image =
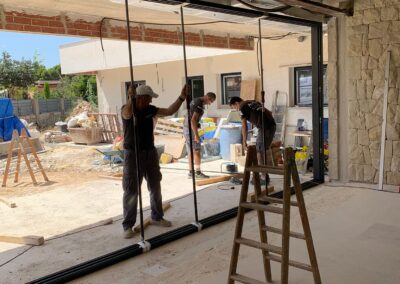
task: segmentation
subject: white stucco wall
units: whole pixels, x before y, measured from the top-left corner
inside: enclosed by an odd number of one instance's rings
[[[312,118],[311,107],[293,107],[294,94],[290,85],[290,69],[294,67],[311,65],[311,37],[307,37],[303,42],[299,42],[295,39],[285,39],[276,41],[264,40],[263,45],[264,69],[264,83],[266,91],[266,107],[271,108],[273,95],[277,90],[288,93],[292,107],[289,108],[286,122],[288,126],[287,133],[294,129],[299,118],[304,118],[309,128],[312,128]],[[257,64],[257,55],[255,51],[188,60],[188,76],[204,76],[204,83],[205,91],[211,91],[217,93],[217,101],[207,109],[206,116],[224,117],[229,111],[228,106],[222,106],[220,75],[224,73],[242,72],[242,79],[254,79],[259,78]],[[153,101],[156,106],[166,107],[176,99],[180,92],[184,81],[184,68],[183,61],[176,61],[157,64],[152,64],[134,67],[134,80],[144,80],[161,96]],[[124,82],[130,81],[129,68],[120,68],[98,72],[98,90],[100,111],[106,112],[118,110],[125,103]],[[327,61],[327,48],[326,37],[324,37],[324,61]],[[293,143],[294,137],[287,134],[286,139],[288,145]],[[323,113],[328,116],[326,108]],[[180,115],[183,110],[183,106]]]

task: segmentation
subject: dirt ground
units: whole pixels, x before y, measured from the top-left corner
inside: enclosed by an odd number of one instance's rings
[[[9,198],[39,193],[56,189],[61,186],[78,184],[95,179],[102,175],[111,175],[122,170],[122,166],[112,168],[107,160],[103,160],[102,155],[95,149],[98,148],[110,147],[107,145],[89,146],[81,145],[76,145],[72,143],[63,143],[55,144],[45,143],[45,151],[38,154],[42,165],[49,180],[47,183],[40,172],[36,172],[35,175],[38,185],[33,185],[28,170],[22,161],[20,175],[18,183],[14,183],[14,175],[10,175],[7,181],[7,187],[0,187],[0,198],[4,197]],[[1,168],[0,175],[1,181],[3,178],[3,172],[5,168],[6,158],[0,161]],[[32,167],[36,167],[33,157],[29,155],[30,160]]]

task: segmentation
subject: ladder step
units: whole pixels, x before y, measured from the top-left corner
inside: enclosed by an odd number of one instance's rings
[[[234,241],[237,243],[243,245],[249,246],[255,248],[260,249],[271,252],[271,253],[282,254],[282,250],[280,247],[264,243],[260,242],[245,238],[238,238]]]
[[[260,201],[268,202],[270,203],[274,203],[283,204],[283,199],[281,198],[277,198],[264,195],[262,195],[257,199]],[[290,204],[293,206],[298,206],[298,203],[295,201],[290,201]]]
[[[264,226],[263,225],[262,230],[269,232],[275,233],[278,234],[282,234],[282,229],[277,228],[269,226]],[[291,237],[305,240],[305,235],[297,232],[290,232],[289,234]]]
[[[238,274],[234,274],[230,276],[230,279],[235,281],[247,284],[264,284],[266,283],[252,278],[251,278]]]
[[[245,171],[254,172],[265,173],[281,175],[284,175],[284,171],[282,167],[276,167],[258,165],[258,166],[245,167]]]
[[[243,202],[241,202],[240,205],[242,207],[256,210],[260,210],[273,213],[279,214],[283,214],[283,209],[278,207],[276,207],[269,205],[265,205],[257,203]]]
[[[303,263],[291,260],[289,260],[289,266],[292,266],[301,269],[306,270],[312,272],[312,268],[310,265]],[[271,261],[282,262],[282,260],[281,256],[273,255],[270,254],[265,257]]]

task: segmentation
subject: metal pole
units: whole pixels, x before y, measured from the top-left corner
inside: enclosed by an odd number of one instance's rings
[[[260,46],[256,47],[260,49],[260,67],[261,73],[260,71],[261,89],[262,110],[262,133],[263,137],[262,138],[264,150],[264,165],[268,164],[267,163],[267,149],[265,143],[265,124],[264,120],[265,114],[265,100],[264,79],[263,61],[262,44],[261,23],[261,17],[259,20],[259,45]],[[266,182],[266,193],[268,196],[268,185]],[[266,176],[267,178],[267,173]]]
[[[141,190],[140,177],[140,170],[139,149],[137,131],[136,107],[136,94],[131,98],[132,102],[132,120],[134,128],[134,149],[135,153],[136,175],[136,179],[135,186],[137,189],[139,200],[140,217],[141,239],[142,243],[144,240],[144,234],[143,215],[142,194]],[[130,72],[131,88],[134,88],[133,66],[132,57],[131,39],[130,30],[129,13],[128,0],[125,0],[126,22],[127,29],[128,45],[129,62],[130,66]]]
[[[197,225],[198,221],[197,196],[196,190],[195,175],[194,162],[193,147],[193,143],[192,139],[193,135],[190,122],[190,102],[187,97],[186,101],[188,121],[189,134],[190,144],[190,150],[192,174],[192,179],[193,195],[194,199],[195,221]],[[185,34],[184,21],[183,8],[181,5],[180,10],[181,19],[182,37],[183,54],[184,58],[184,63],[185,81],[187,85],[188,83],[187,66],[186,49]],[[191,94],[191,96],[191,101],[193,98]]]
[[[323,141],[323,38],[322,40],[323,35],[322,24],[319,23],[312,26],[311,31],[312,65],[312,129],[313,161],[313,175],[314,179],[324,183],[324,164]]]

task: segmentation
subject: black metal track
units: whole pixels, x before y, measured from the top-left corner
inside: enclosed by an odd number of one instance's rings
[[[43,277],[29,282],[27,284],[49,284],[64,283],[78,278],[102,269],[128,259],[134,257],[143,253],[143,249],[140,245],[136,244],[99,257]],[[184,226],[160,235],[154,237],[147,240],[153,249],[182,238],[191,234],[198,232],[198,227],[192,224],[189,224]],[[237,213],[238,207],[234,207],[225,211],[221,212],[209,217],[203,219],[199,221],[203,229],[205,229],[236,217]],[[313,180],[302,184],[302,191],[306,190],[320,184],[318,181]],[[271,196],[278,198],[282,198],[282,191],[271,194]],[[290,194],[294,194],[294,188]],[[246,210],[251,212],[251,209]]]

